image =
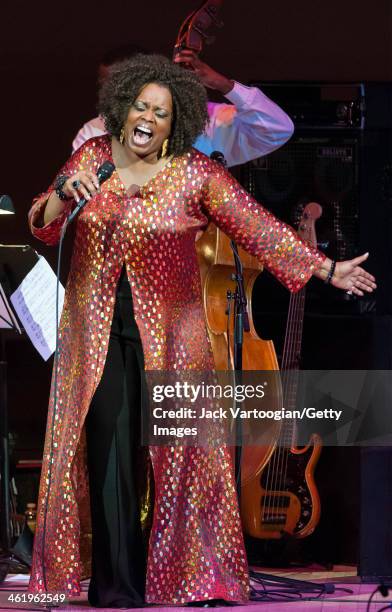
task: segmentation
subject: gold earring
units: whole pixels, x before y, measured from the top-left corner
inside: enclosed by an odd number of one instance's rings
[[[168,149],[169,144],[169,140],[170,139],[166,138],[163,143],[162,146],[161,157],[166,157]]]
[[[124,143],[125,135],[124,127],[122,127],[120,134],[119,140],[120,144],[123,144]]]

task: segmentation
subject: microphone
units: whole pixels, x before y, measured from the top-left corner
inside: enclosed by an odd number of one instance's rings
[[[211,159],[219,163],[224,167],[226,168],[227,167],[227,163],[223,153],[221,151],[215,150],[210,155],[210,159]]]
[[[109,179],[115,169],[115,167],[113,163],[107,160],[100,166],[97,172],[97,176],[99,184],[100,185],[108,179]],[[86,205],[89,200],[86,198],[81,198],[74,209],[68,217],[67,221],[67,225],[71,223],[78,214],[82,208]]]

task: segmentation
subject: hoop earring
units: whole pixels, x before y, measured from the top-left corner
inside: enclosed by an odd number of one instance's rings
[[[124,127],[122,127],[120,134],[119,141],[121,145],[123,145],[125,138],[125,134]]]
[[[162,146],[161,157],[166,157],[168,149],[169,144],[169,140],[170,139],[166,138],[163,143]]]

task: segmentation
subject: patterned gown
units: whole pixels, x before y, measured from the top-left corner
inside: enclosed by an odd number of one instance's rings
[[[86,469],[84,421],[104,368],[118,279],[124,263],[132,290],[135,316],[143,346],[146,370],[213,370],[213,358],[205,324],[195,238],[212,221],[241,246],[255,256],[291,291],[298,291],[322,262],[323,256],[299,239],[290,228],[275,218],[260,205],[220,166],[192,148],[188,153],[168,161],[165,167],[135,193],[129,194],[116,171],[79,214],[60,330],[57,407],[53,426],[53,388],[51,394],[41,479],[30,591],[79,593],[82,570],[81,552],[88,545],[89,519],[88,477]],[[197,600],[220,598],[230,601],[246,601],[249,595],[248,572],[229,448],[155,447],[149,449],[154,472],[155,502],[149,543],[146,588],[146,602],[161,604],[180,604]],[[97,170],[104,161],[112,160],[111,141],[108,135],[88,140],[62,168],[61,174],[71,175],[81,169]],[[64,213],[43,228],[34,225],[53,189],[53,185],[36,200],[30,212],[30,223],[34,235],[48,244],[55,244],[72,203],[67,204]],[[50,466],[50,450],[53,438],[52,462]]]

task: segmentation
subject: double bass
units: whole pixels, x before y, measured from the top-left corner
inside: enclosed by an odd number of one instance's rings
[[[232,279],[234,271],[233,257],[229,238],[211,222],[197,243],[197,248],[201,278],[207,328],[212,348],[216,370],[232,369],[234,364],[233,348],[228,345],[228,336],[233,336],[233,320],[231,319],[227,330],[226,303],[228,290],[234,292],[236,282]],[[273,342],[261,339],[257,334],[252,317],[252,295],[254,284],[264,266],[256,259],[240,248],[238,251],[243,265],[244,285],[248,305],[250,330],[244,337],[243,354],[243,370],[278,370],[279,368]],[[174,49],[174,55],[183,49],[190,49],[200,54],[205,42],[210,43],[214,38],[207,32],[212,26],[223,26],[218,14],[224,0],[206,0],[199,9],[192,12],[181,25]],[[268,437],[272,442],[265,447],[244,446],[242,453],[241,476],[242,484],[246,483],[254,474],[259,472],[268,460],[273,451],[274,441],[279,433],[280,425],[275,421],[270,424]],[[276,408],[278,408],[281,395],[280,386],[277,377],[275,388],[270,390],[270,396],[275,398]]]
[[[197,247],[207,328],[212,348],[216,370],[234,369],[233,348],[228,340],[233,337],[234,325],[232,317],[228,322],[226,317],[227,292],[235,289],[233,257],[229,238],[211,222],[197,243]],[[244,287],[248,305],[250,331],[244,335],[243,352],[243,371],[280,370],[272,340],[261,339],[256,332],[252,316],[252,294],[254,285],[263,268],[262,264],[254,257],[239,248],[239,254],[243,265]],[[258,492],[260,475],[269,463],[276,450],[282,426],[280,421],[272,421],[267,423],[268,431],[263,432],[263,439],[268,441],[262,446],[246,446],[242,449],[241,478],[242,493],[241,498],[241,513],[245,532],[260,537],[269,537],[259,530],[257,534],[251,527],[249,500],[248,491]],[[213,38],[207,32],[211,26],[223,26],[218,14],[224,0],[206,0],[199,9],[194,11],[186,18],[181,27],[175,44],[174,55],[184,48],[200,53],[205,42],[212,42]],[[268,409],[279,409],[282,405],[282,390],[278,376],[270,378],[274,388],[269,390],[269,397],[273,399]],[[255,511],[259,515],[260,507]]]

